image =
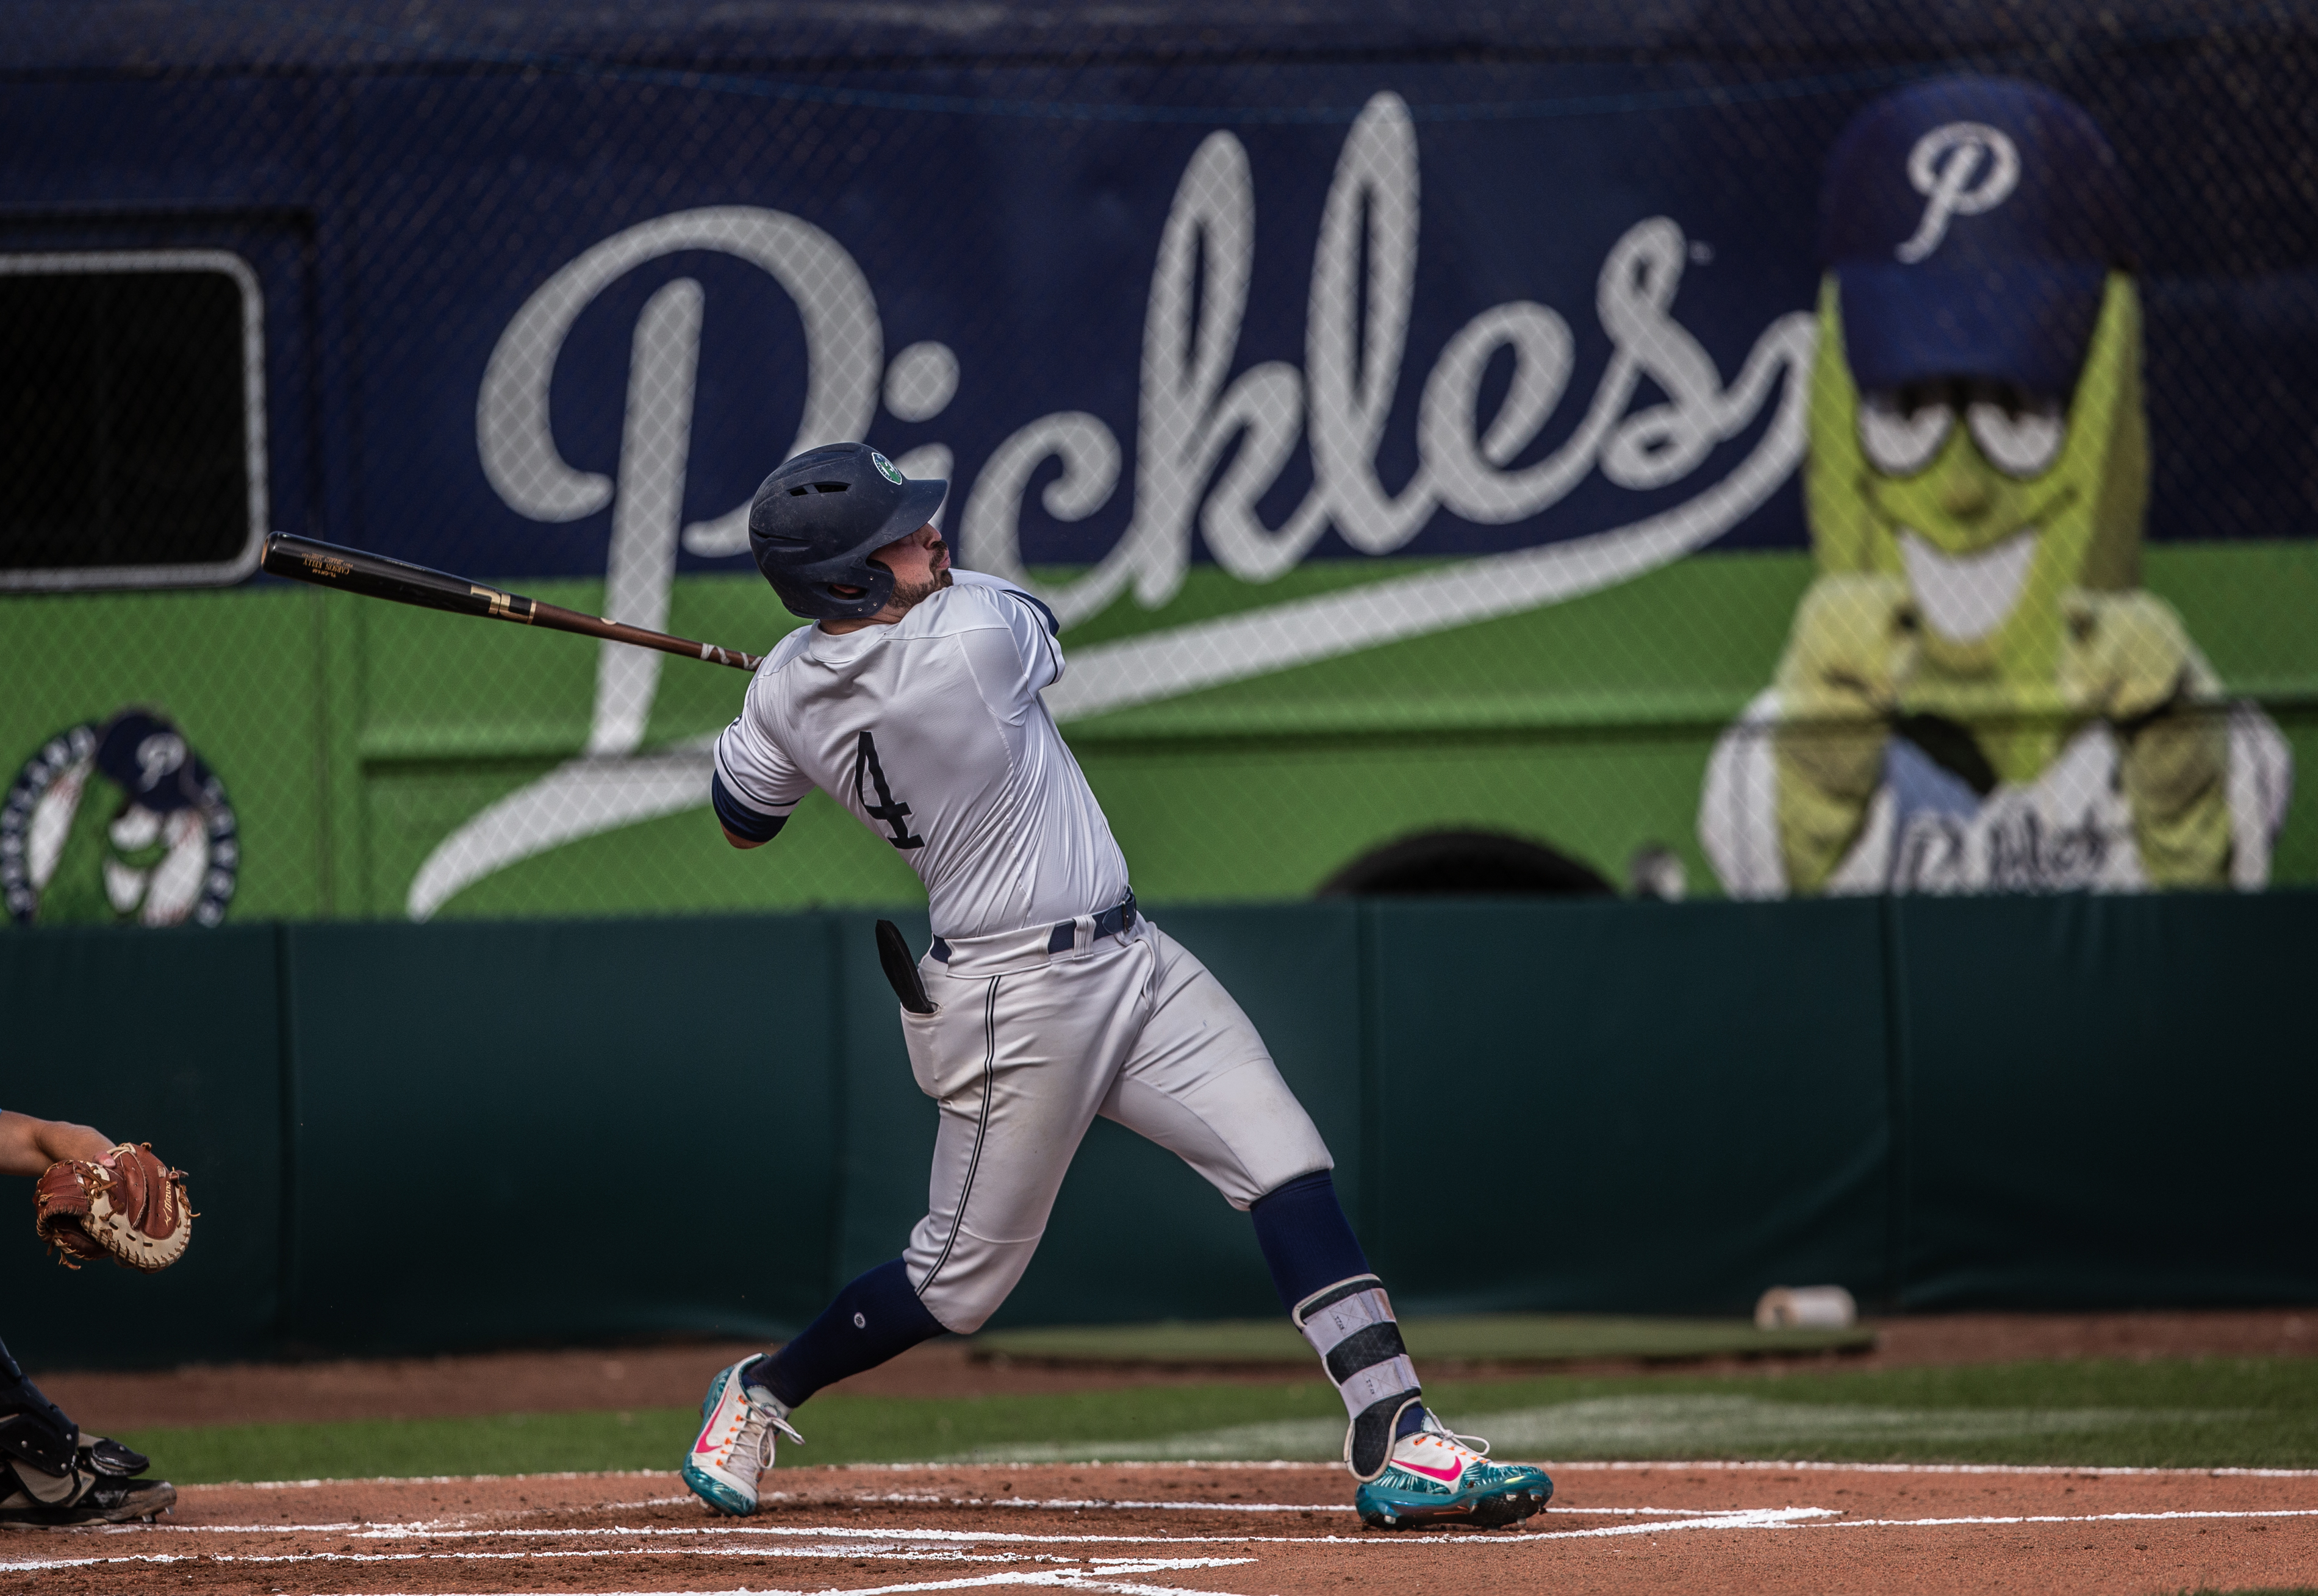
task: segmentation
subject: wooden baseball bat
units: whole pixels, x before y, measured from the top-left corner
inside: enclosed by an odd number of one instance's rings
[[[265,571],[327,587],[455,614],[479,615],[627,643],[753,671],[764,657],[691,641],[576,612],[475,583],[463,578],[354,549],[275,533],[266,540],[260,563]]]

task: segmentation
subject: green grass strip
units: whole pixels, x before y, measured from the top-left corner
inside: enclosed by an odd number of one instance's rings
[[[1758,1330],[1750,1321],[1506,1314],[1413,1318],[1399,1322],[1409,1352],[1421,1365],[1428,1359],[1539,1361],[1627,1358],[1677,1359],[1722,1356],[1792,1355],[1873,1346],[1875,1333],[1867,1328]],[[972,1344],[977,1357],[1061,1363],[1145,1363],[1163,1366],[1230,1363],[1308,1365],[1313,1352],[1299,1332],[1281,1319],[1062,1327],[984,1332]]]
[[[591,1412],[148,1429],[121,1432],[117,1438],[153,1458],[153,1474],[182,1485],[240,1481],[519,1474],[677,1467],[697,1427],[696,1411],[668,1409],[624,1413]]]
[[[141,1430],[117,1436],[155,1459],[155,1471],[180,1484],[226,1481],[678,1468],[699,1426],[696,1408]],[[1062,1440],[1144,1442],[1253,1421],[1311,1420],[1343,1411],[1332,1390],[1317,1380],[1274,1386],[1184,1386],[1047,1395],[928,1399],[828,1395],[816,1399],[797,1419],[810,1443],[800,1449],[783,1442],[781,1457],[803,1465],[912,1461],[1025,1448]]]
[[[1428,1401],[1450,1421],[1491,1435],[1504,1456],[1560,1458],[1710,1457],[2158,1466],[2318,1467],[2318,1360],[2248,1358],[2050,1363],[1892,1370],[1807,1370],[1749,1376],[1441,1381],[1428,1386]],[[1282,1385],[1163,1386],[1048,1395],[924,1399],[824,1395],[798,1416],[811,1444],[781,1454],[797,1464],[988,1459],[1334,1457],[1341,1443],[1343,1412],[1332,1390],[1316,1379]],[[697,1426],[696,1411],[687,1409],[137,1430],[120,1437],[155,1457],[156,1472],[178,1482],[676,1468]]]

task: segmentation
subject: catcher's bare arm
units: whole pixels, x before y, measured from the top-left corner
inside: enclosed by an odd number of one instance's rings
[[[265,571],[296,580],[423,607],[504,620],[631,644],[754,671],[763,657],[687,640],[587,614],[474,583],[469,579],[350,548],[277,533],[267,539],[261,563]]]
[[[115,1143],[90,1126],[69,1122],[46,1120],[13,1111],[0,1111],[0,1176],[38,1177],[55,1162],[76,1160],[94,1161],[107,1156]]]

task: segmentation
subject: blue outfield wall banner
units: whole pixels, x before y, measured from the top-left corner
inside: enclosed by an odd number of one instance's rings
[[[1733,182],[1703,106],[1622,139],[1616,116],[1464,121],[1494,75],[1420,67],[1263,73],[1261,88],[1298,110],[1233,104],[1251,85],[1232,71],[1172,75],[1181,114],[1095,121],[904,108],[851,117],[842,161],[813,134],[825,108],[707,95],[682,106],[619,83],[563,85],[538,96],[521,149],[429,151],[418,169],[378,133],[350,153],[393,164],[346,176],[384,205],[371,227],[409,247],[443,289],[389,307],[390,354],[364,372],[375,466],[362,517],[396,553],[522,573],[600,573],[623,493],[677,523],[678,569],[724,569],[745,552],[739,511],[772,460],[825,437],[873,435],[915,475],[956,475],[952,525],[977,568],[1112,562],[1151,603],[1201,557],[1258,581],[1307,558],[1489,552],[1630,525],[1704,498],[1715,510],[1685,519],[1694,547],[1730,532],[1786,482],[1801,441],[1797,421],[1815,273],[1809,241],[1818,175],[1807,162]],[[480,121],[496,85],[366,85],[348,112],[364,130],[408,127],[418,114]],[[1631,76],[1566,70],[1522,85],[1572,107],[1643,86]],[[1742,540],[1801,544],[1792,493]],[[919,77],[863,84],[873,103],[939,103]],[[1046,85],[994,73],[975,85],[1000,106]],[[1094,613],[1120,584],[1073,587],[1066,621]],[[1099,103],[1124,104],[1134,85],[1093,79],[1077,87]],[[1639,423],[1626,414],[1645,382],[1667,407]],[[685,420],[692,443],[681,458],[651,444]],[[652,305],[677,332],[638,343]],[[1555,465],[1501,481],[1525,452]],[[1514,382],[1522,413],[1491,427]],[[646,381],[633,354],[670,363]],[[1822,143],[1848,107],[1827,104]]]
[[[352,49],[151,82],[57,67],[0,107],[0,178],[23,243],[127,245],[139,222],[73,218],[96,192],[126,218],[192,205],[257,272],[278,382],[323,384],[274,411],[277,523],[427,563],[507,577],[601,576],[616,537],[671,542],[678,570],[746,569],[739,510],[768,466],[801,443],[861,435],[955,474],[969,560],[1092,565],[1117,552],[1147,594],[1208,559],[1255,578],[1307,558],[1475,554],[1613,532],[1694,504],[1685,545],[1802,547],[1796,389],[1818,285],[1821,165],[1846,121],[1873,99],[1960,65],[1894,25],[1846,47],[1898,55],[1818,71],[1724,43],[1649,38],[1630,23],[1631,65],[1552,56],[1446,64],[1415,40],[1403,58],[1352,67],[1274,57],[1150,65],[663,68],[633,59],[651,40],[597,39],[594,58],[478,49],[463,76]],[[2124,156],[2134,186],[2133,257],[2147,285],[2158,540],[2308,536],[2307,474],[2247,470],[2265,452],[2298,461],[2318,306],[2306,246],[2211,181],[2220,132],[2164,109],[2205,92],[2164,18],[2075,42],[2042,77],[2087,107]],[[360,414],[345,504],[323,504],[308,430],[340,405]],[[224,22],[179,8],[180,50],[215,47]],[[0,63],[38,76],[49,51],[0,34]],[[152,151],[190,145],[202,160],[156,161]]]
[[[981,566],[1119,563],[1148,599],[1208,559],[1256,581],[1307,558],[1470,555],[1621,531],[1689,507],[1679,548],[1804,545],[1793,468],[1816,286],[1821,160],[1853,112],[1935,63],[1764,78],[1757,62],[1442,64],[1420,58],[1358,67],[1294,63],[858,71],[832,81],[705,72],[681,90],[650,69],[562,60],[510,78],[315,67],[309,76],[44,83],[11,97],[0,169],[23,243],[125,245],[138,223],[71,219],[102,171],[112,209],[199,205],[217,245],[247,253],[265,287],[275,382],[321,383],[361,417],[342,505],[309,478],[315,399],[276,408],[277,523],[430,564],[511,578],[604,574],[615,539],[668,545],[678,570],[746,570],[741,510],[768,466],[803,443],[859,435],[956,481],[966,556]],[[2187,189],[2154,129],[2179,65],[2155,52],[2134,61],[2130,99],[2095,59],[2070,84],[2141,167],[2135,243],[2148,285],[2153,427],[2163,440],[2151,530],[2155,539],[2307,536],[2306,479],[2245,467],[2265,449],[2298,459],[2302,404],[2213,403],[2215,372],[2243,395],[2298,387],[2318,335],[2309,263],[2233,246],[2210,188]],[[202,166],[154,164],[147,151],[186,140],[218,148]]]
[[[1769,1285],[1839,1281],[1873,1308],[2117,1308],[2318,1302],[2308,1236],[2318,1212],[2295,1138],[2317,1106],[2293,999],[2318,896],[2285,892],[2257,900],[2185,896],[1719,905],[1323,905],[1161,913],[1243,1001],[1335,1152],[1339,1181],[1377,1266],[1409,1313],[1546,1310],[1738,1314]],[[223,936],[55,929],[0,939],[0,1000],[22,1056],[91,1063],[13,1086],[7,1105],[151,1142],[185,1169],[201,1216],[187,1259],[160,1277],[54,1267],[24,1225],[0,1251],[1,1334],[34,1368],[792,1332],[841,1280],[894,1256],[921,1210],[936,1111],[914,1089],[864,914],[705,920],[229,928]],[[1265,1316],[1278,1311],[1247,1222],[1171,1155],[1099,1120],[1067,1179],[1039,1253],[997,1324]],[[129,991],[155,1023],[125,1038],[103,1025]],[[1474,1171],[1490,1199],[1438,1184],[1442,1167]]]

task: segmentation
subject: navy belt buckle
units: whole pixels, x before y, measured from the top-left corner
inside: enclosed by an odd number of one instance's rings
[[[1094,929],[1098,935],[1120,935],[1132,928],[1137,919],[1135,898],[1131,891],[1120,903],[1097,918]]]
[[[1131,890],[1122,902],[1093,918],[1092,934],[1096,936],[1119,935],[1133,928],[1137,917],[1135,899]],[[1056,924],[1051,929],[1047,951],[1051,955],[1070,951],[1074,944],[1074,921],[1065,920]]]

